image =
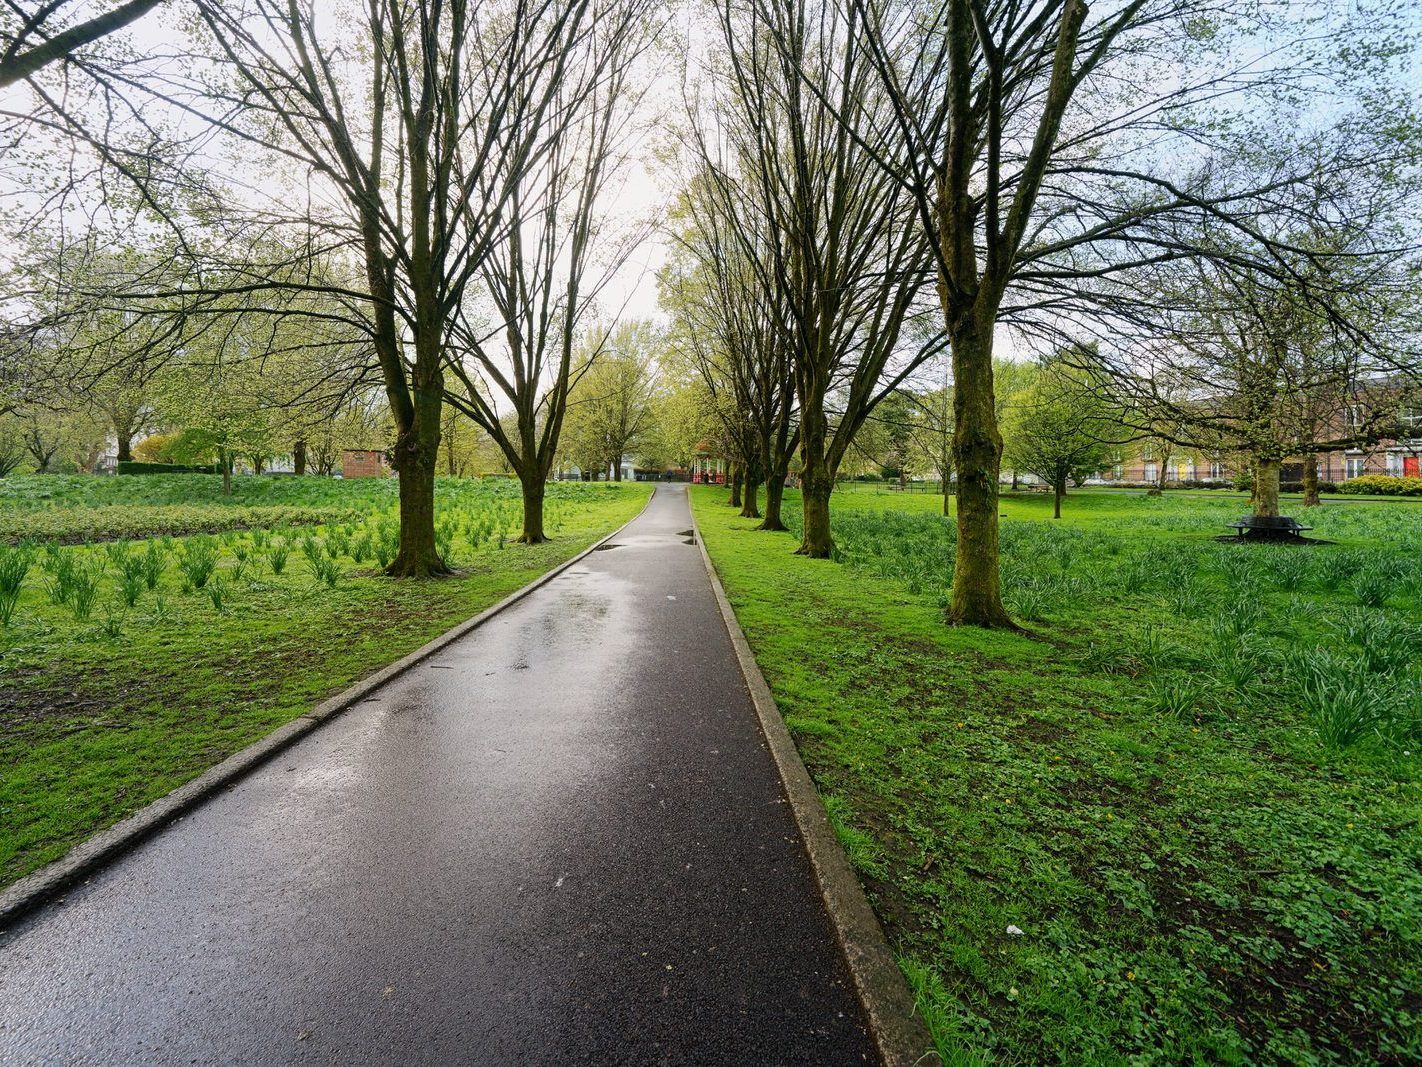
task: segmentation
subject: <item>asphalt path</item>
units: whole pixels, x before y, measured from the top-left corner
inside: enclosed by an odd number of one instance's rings
[[[394,680],[0,937],[0,1063],[430,1063],[829,1064],[872,1062],[872,1047],[700,557],[692,539],[685,487],[660,486],[646,512],[607,545],[483,626]]]

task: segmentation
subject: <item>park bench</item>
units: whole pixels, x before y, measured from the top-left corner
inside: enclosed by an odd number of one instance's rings
[[[1266,540],[1280,540],[1300,537],[1302,533],[1314,528],[1303,525],[1291,516],[1246,516],[1226,526],[1235,529],[1241,538],[1248,537]]]

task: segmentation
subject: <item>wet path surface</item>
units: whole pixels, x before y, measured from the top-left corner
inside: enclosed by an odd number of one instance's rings
[[[301,741],[53,904],[0,935],[0,1063],[860,1063],[872,1059],[857,1005],[695,545],[688,544],[685,488],[662,486],[646,512],[605,548]]]

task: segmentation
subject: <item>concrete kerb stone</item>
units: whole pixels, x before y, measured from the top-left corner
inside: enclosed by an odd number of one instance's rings
[[[561,574],[618,535],[647,509],[651,495],[638,514],[592,545],[490,607],[270,733],[122,821],[84,841],[61,858],[18,880],[0,893],[0,929],[34,909],[181,816],[218,789],[231,785],[252,769],[365,698],[393,678],[453,643]]]
[[[692,509],[692,529],[765,738],[791,806],[822,897],[878,1051],[886,1067],[906,1067],[937,1062],[939,1058],[884,933],[845,854],[807,770],[797,750],[714,568]]]

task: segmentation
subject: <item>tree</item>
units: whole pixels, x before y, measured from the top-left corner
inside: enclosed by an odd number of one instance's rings
[[[518,540],[529,545],[547,540],[542,517],[546,482],[556,463],[571,390],[605,353],[607,335],[575,356],[578,337],[607,284],[646,234],[640,224],[613,229],[607,216],[607,192],[623,175],[631,127],[628,116],[641,94],[631,81],[650,39],[647,0],[606,0],[594,10],[592,28],[564,61],[562,82],[550,102],[550,113],[557,116],[562,132],[537,162],[514,177],[511,193],[491,216],[500,229],[480,267],[482,301],[475,302],[472,291],[451,309],[448,369],[458,387],[445,393],[448,401],[476,422],[497,444],[521,482],[524,526]]]
[[[206,359],[197,354],[182,365],[170,367],[163,375],[159,389],[158,406],[165,423],[182,429],[169,449],[179,462],[214,461],[222,474],[224,496],[230,496],[233,462],[238,455],[266,457],[276,448],[279,437],[272,418],[272,410],[259,389],[260,363],[256,356],[243,361],[221,357]]]
[[[591,221],[575,196],[602,181],[614,130],[586,121],[621,89],[627,46],[646,8],[642,0],[577,0],[510,11],[493,0],[464,4],[374,2],[341,19],[318,18],[314,9],[277,0],[197,4],[212,49],[192,75],[193,98],[210,100],[205,121],[295,180],[272,187],[297,207],[271,204],[244,213],[252,228],[290,234],[294,264],[311,261],[319,267],[298,280],[262,262],[245,265],[246,289],[265,293],[318,291],[346,304],[348,322],[364,331],[374,352],[395,431],[389,454],[400,481],[400,549],[387,572],[402,577],[445,573],[434,536],[434,488],[448,371],[460,376],[458,398],[467,409],[486,410],[481,383],[459,372],[488,340],[472,317],[473,285],[483,285],[501,313],[493,329],[521,345],[533,323],[515,316],[542,307],[506,299],[532,278],[521,246],[530,224],[544,227],[530,254],[586,260]],[[566,327],[580,305],[577,268],[569,276],[573,306],[560,306],[546,325]],[[536,373],[510,385],[523,405],[541,377]],[[551,420],[553,437],[562,415],[556,382]],[[321,189],[302,194],[307,173],[318,179]],[[560,213],[573,209],[565,247]],[[530,423],[519,443],[536,448]],[[565,349],[560,330],[547,345]]]
[[[1082,479],[1102,466],[1119,419],[1104,400],[1097,386],[1060,361],[1053,361],[1035,372],[1029,385],[1015,396],[1005,421],[1005,455],[1013,465],[1038,477],[1051,486],[1054,494],[1054,518],[1061,519],[1061,508],[1068,484]]]
[[[723,205],[724,220],[754,232],[741,246],[763,245],[765,253],[746,256],[753,269],[761,263],[776,287],[790,331],[790,361],[798,403],[803,521],[802,555],[827,559],[831,553],[829,504],[839,466],[872,410],[938,348],[936,332],[926,344],[899,348],[905,329],[923,309],[917,301],[930,276],[931,258],[923,233],[912,224],[913,199],[878,163],[885,150],[885,94],[855,43],[857,15],[807,0],[749,5],[724,0],[717,7],[718,28],[729,55],[724,88],[698,136],[701,171]]]
[[[1154,344],[1115,349],[1107,359],[1117,390],[1128,398],[1135,428],[1154,444],[1164,460],[1175,447],[1246,455],[1254,475],[1253,511],[1260,519],[1279,516],[1280,467],[1286,458],[1323,452],[1373,445],[1384,438],[1402,436],[1401,415],[1422,393],[1422,361],[1415,304],[1416,265],[1370,252],[1375,235],[1343,221],[1288,238],[1299,251],[1280,255],[1285,271],[1265,270],[1222,253],[1216,260],[1161,267],[1156,282],[1168,309]],[[1366,195],[1392,199],[1376,185]]]
[[[22,420],[12,412],[0,412],[0,477],[4,477],[16,471],[24,461],[27,451]]]
[[[694,179],[681,197],[677,219],[685,224],[676,233],[677,247],[659,276],[659,300],[673,318],[672,338],[703,384],[708,410],[720,427],[719,435],[737,455],[731,478],[731,502],[745,517],[762,519],[757,529],[783,531],[782,500],[789,467],[799,436],[793,367],[794,336],[783,290],[776,277],[773,245],[757,227],[735,216],[736,202],[727,196],[732,190],[726,177],[706,173]],[[767,491],[764,514],[757,505],[757,488],[763,479]]]
[[[656,376],[655,360],[661,341],[657,328],[646,320],[633,320],[619,324],[608,333],[605,344],[585,344],[584,349],[604,348],[602,354],[579,379],[569,398],[568,422],[565,432],[571,440],[572,451],[588,457],[603,470],[611,470],[614,481],[622,478],[622,457],[640,446],[650,432]]]
[[[1131,292],[1130,275],[1160,262],[1211,255],[1208,233],[1216,224],[1240,236],[1236,254],[1268,266],[1282,243],[1250,224],[1258,202],[1246,196],[1323,183],[1338,189],[1408,163],[1411,94],[1387,80],[1396,66],[1391,13],[1355,12],[1304,32],[1298,15],[1231,0],[1127,0],[1091,14],[1084,0],[1051,0],[1038,4],[985,4],[954,0],[926,8],[909,0],[832,0],[860,58],[875,72],[883,108],[866,107],[861,96],[835,107],[844,135],[883,145],[872,157],[914,203],[913,216],[929,242],[953,361],[958,531],[950,622],[1011,627],[1001,600],[998,534],[998,479],[1002,446],[994,400],[993,351],[1000,321],[1059,346],[1081,325],[1133,307],[1144,325],[1150,310]],[[1271,124],[1315,130],[1321,120],[1354,132],[1351,145],[1310,159],[1260,152],[1257,134]],[[794,62],[808,88],[821,101],[843,100],[812,64]],[[800,42],[777,25],[776,46],[793,63]],[[1370,109],[1364,124],[1337,115],[1359,99]]]

